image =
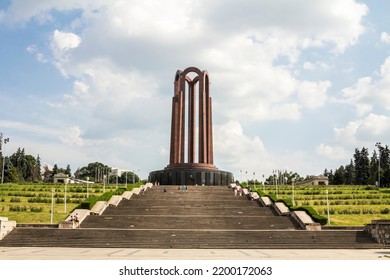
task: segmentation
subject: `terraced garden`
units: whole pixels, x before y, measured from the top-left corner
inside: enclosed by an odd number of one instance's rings
[[[327,216],[327,209],[326,190],[328,190],[328,195],[330,219],[331,225],[336,226],[360,226],[369,223],[375,219],[390,219],[390,188],[376,188],[372,186],[334,186],[294,186],[294,200],[296,206],[309,206],[316,210],[321,216]],[[277,187],[277,198],[292,202],[292,185],[283,185]],[[267,195],[276,196],[276,186],[267,186],[264,188],[256,188],[259,192],[263,192]]]
[[[20,223],[50,223],[51,217],[52,190],[54,188],[53,223],[57,223],[65,219],[76,207],[80,207],[80,204],[87,199],[87,195],[91,199],[102,196],[108,200],[109,196],[103,195],[103,191],[109,194],[117,189],[117,185],[108,185],[104,186],[99,184],[88,184],[90,185],[74,184],[65,186],[64,184],[26,184],[22,185],[16,184],[2,184],[0,187],[0,216],[9,218],[9,220],[14,220]],[[123,185],[119,185],[118,190],[126,187]],[[128,189],[132,189],[134,185],[128,185]],[[65,202],[65,195],[66,197],[66,205]]]

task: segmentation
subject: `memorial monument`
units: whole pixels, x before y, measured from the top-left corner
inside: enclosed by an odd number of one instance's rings
[[[202,71],[195,67],[189,67],[183,71],[179,70],[176,73],[174,83],[174,95],[172,99],[172,109],[171,130],[170,151],[169,164],[162,170],[154,171],[149,174],[149,181],[154,183],[156,182],[162,185],[226,185],[233,181],[233,177],[232,173],[220,170],[214,165],[213,150],[212,111],[212,100],[210,96],[209,81],[209,75],[207,71]]]

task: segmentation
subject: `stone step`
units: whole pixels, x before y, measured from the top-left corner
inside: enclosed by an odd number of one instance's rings
[[[294,225],[289,219],[285,219],[285,217],[276,217],[260,216],[256,217],[230,216],[194,216],[168,215],[164,216],[158,215],[154,216],[154,215],[143,216],[137,215],[114,215],[108,216],[91,216],[81,224],[81,228],[119,228],[150,229],[215,229],[224,230],[235,229],[239,230],[246,229],[295,229]]]
[[[98,229],[81,229],[71,230],[49,229],[16,228],[13,233],[0,242],[2,246],[53,247],[92,247],[101,248],[105,247],[118,248],[175,248],[179,249],[192,248],[222,248],[231,249],[235,248],[268,249],[287,249],[291,248],[300,249],[318,249],[327,248],[352,249],[381,248],[380,244],[375,243],[361,231],[313,231],[291,230],[187,230],[180,229],[174,230],[120,230]]]

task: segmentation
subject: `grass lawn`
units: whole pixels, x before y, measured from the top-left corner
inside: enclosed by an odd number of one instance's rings
[[[86,186],[87,185],[67,185],[66,190],[66,212],[64,203],[65,195],[65,185],[59,184],[0,184],[0,217],[8,217],[9,220],[13,220],[19,223],[41,223],[46,224],[51,222],[51,203],[52,189],[55,189],[54,196],[54,200],[53,223],[56,224],[65,219],[88,195],[90,197],[95,196],[100,197],[103,193],[103,186],[98,184]],[[116,189],[116,185],[108,185],[104,188],[106,192],[113,191]],[[134,185],[128,185],[128,189],[139,186],[140,182]],[[118,188],[124,188],[124,185],[119,185]]]

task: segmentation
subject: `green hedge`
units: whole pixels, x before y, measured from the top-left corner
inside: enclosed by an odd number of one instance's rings
[[[328,218],[321,215],[320,216],[316,210],[309,206],[298,206],[300,207],[295,207],[289,208],[293,211],[305,211],[314,221],[323,225],[327,224],[327,219]]]
[[[288,208],[292,211],[305,211],[314,221],[323,225],[327,224],[327,217],[318,214],[316,210],[309,206],[307,206],[293,207],[292,201],[293,200],[289,198],[287,199],[278,199],[275,194],[266,194],[260,190],[258,189],[255,191],[259,194],[260,198],[262,196],[268,196],[273,202],[273,203],[277,202],[281,202],[285,203]]]
[[[79,209],[88,209],[90,210],[95,205],[97,201],[109,201],[112,196],[115,195],[121,195],[127,190],[132,190],[132,189],[140,186],[142,184],[138,183],[137,184],[128,186],[127,189],[123,187],[119,188],[114,191],[105,192],[100,196],[91,196],[80,203],[80,205],[76,208]]]

